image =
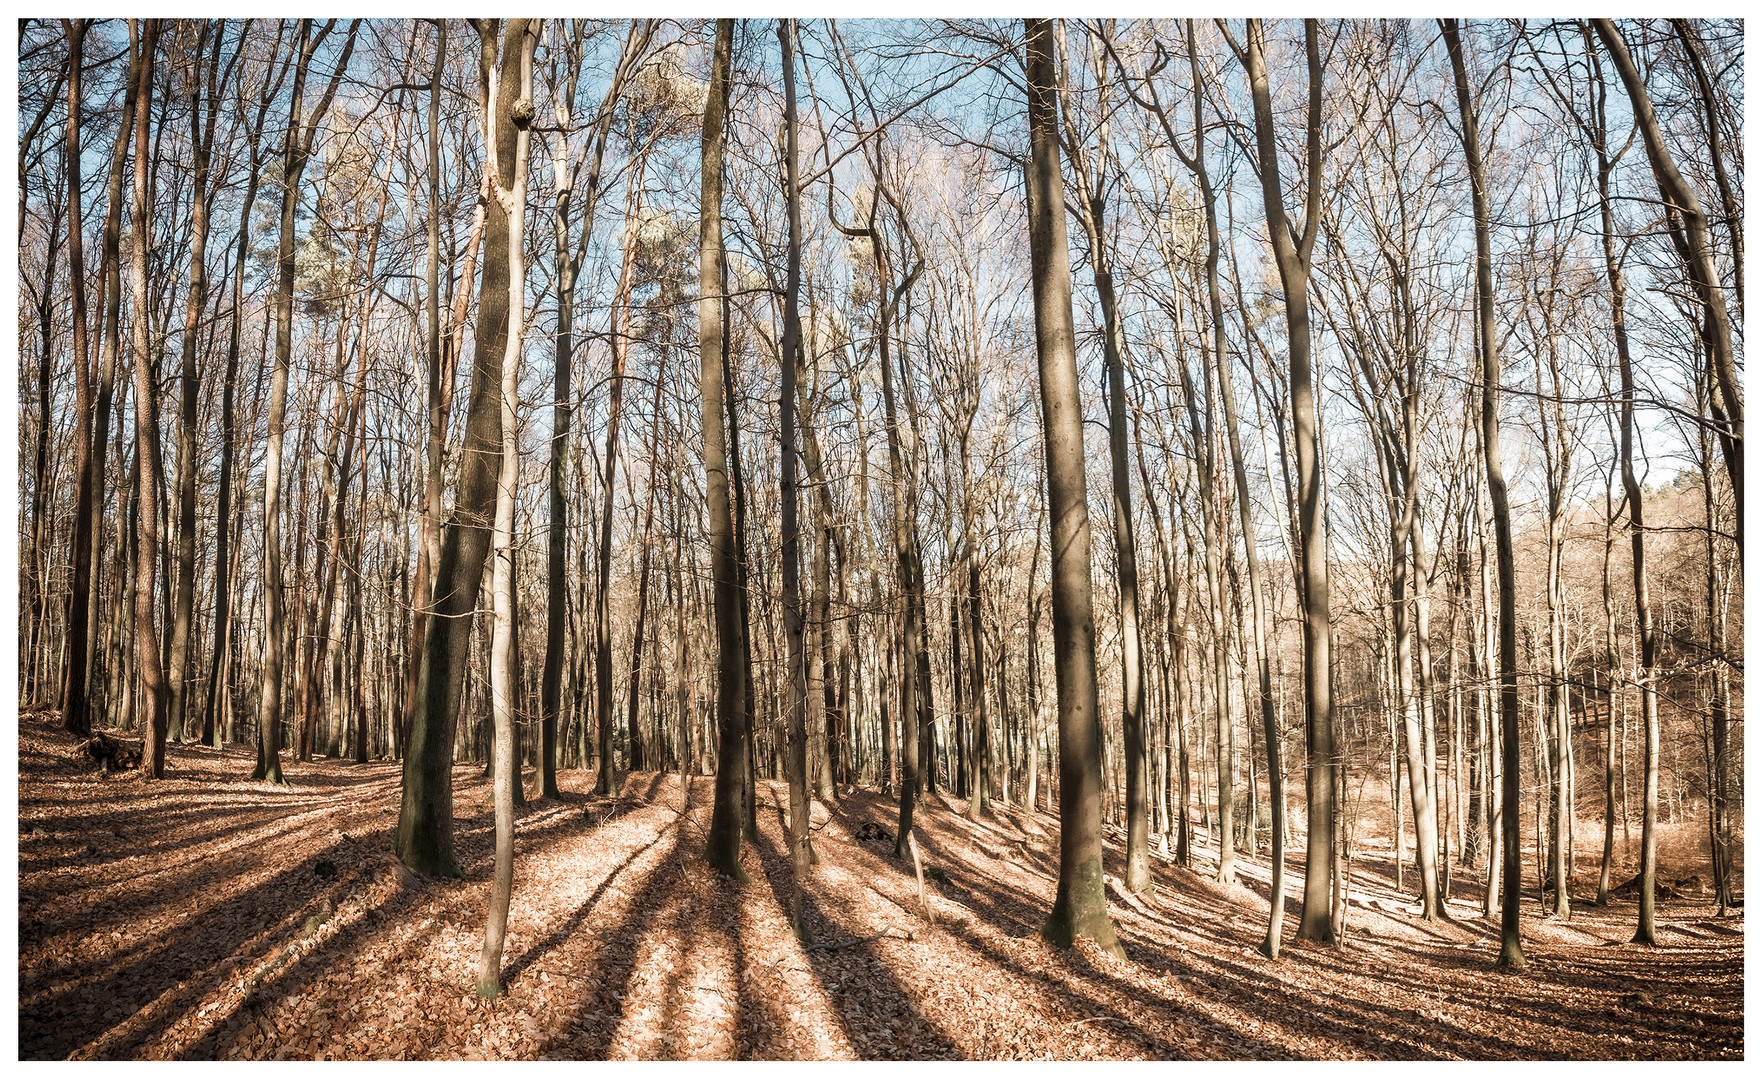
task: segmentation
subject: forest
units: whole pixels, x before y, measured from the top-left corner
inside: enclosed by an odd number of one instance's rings
[[[24,1059],[1743,1058],[1743,20],[652,19],[19,19],[18,24],[18,1055]]]

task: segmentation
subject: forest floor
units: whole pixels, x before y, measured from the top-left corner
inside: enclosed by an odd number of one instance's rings
[[[482,1004],[471,989],[487,911],[493,830],[488,786],[479,767],[455,768],[456,847],[466,878],[434,883],[409,875],[388,855],[400,805],[398,765],[284,761],[290,788],[251,782],[252,749],[169,746],[165,781],[101,774],[44,715],[22,716],[19,736],[18,1053],[24,1059],[512,1058],[780,1059],[1021,1058],[1742,1058],[1744,924],[1693,898],[1661,900],[1658,948],[1631,945],[1634,900],[1599,909],[1578,893],[1569,923],[1543,919],[1533,891],[1524,903],[1525,969],[1494,971],[1499,936],[1474,907],[1453,900],[1448,920],[1423,925],[1371,858],[1357,861],[1342,949],[1296,944],[1303,852],[1288,867],[1286,937],[1278,963],[1258,955],[1267,913],[1266,859],[1239,858],[1239,884],[1215,885],[1211,851],[1196,852],[1194,872],[1153,854],[1154,898],[1121,895],[1118,836],[1108,845],[1108,896],[1127,960],[1086,945],[1062,952],[1036,933],[1056,893],[1057,817],[1010,807],[970,824],[962,800],[932,795],[916,816],[934,925],[926,921],[911,863],[893,860],[891,843],[854,838],[865,822],[894,830],[893,800],[862,790],[814,808],[816,867],[804,903],[814,945],[806,950],[790,933],[784,785],[761,782],[760,842],[747,848],[745,886],[710,875],[703,858],[713,781],[632,773],[619,799],[589,797],[591,773],[561,773],[565,797],[522,809],[502,999]],[[1458,896],[1481,893],[1459,878]]]

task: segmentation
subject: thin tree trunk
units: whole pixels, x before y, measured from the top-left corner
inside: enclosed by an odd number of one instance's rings
[[[188,80],[193,174],[188,295],[181,353],[177,496],[177,540],[169,654],[170,738],[183,742],[187,706],[196,570],[196,466],[199,380],[196,355],[200,325],[208,300],[206,252],[209,229],[208,176],[218,102],[223,89],[215,77],[225,29],[224,19],[217,24],[199,22],[196,45],[189,58]],[[204,118],[201,106],[203,79],[200,70],[210,32],[215,40],[208,66],[208,112]]]
[[[794,20],[785,19],[778,22],[784,85],[785,194],[788,223],[788,247],[781,364],[780,419],[780,479],[783,606],[788,668],[788,717],[789,739],[787,771],[790,808],[789,827],[793,875],[791,922],[800,941],[812,940],[803,912],[803,891],[810,871],[806,717],[808,692],[800,572],[797,461],[797,378],[801,361],[802,337],[798,297],[800,289],[802,230],[798,176],[794,41]]]
[[[1669,208],[1682,216],[1685,246],[1683,254],[1691,285],[1704,314],[1697,326],[1707,349],[1713,393],[1708,400],[1734,498],[1733,530],[1742,563],[1743,537],[1743,402],[1722,281],[1708,239],[1707,220],[1693,186],[1679,172],[1645,86],[1617,27],[1611,19],[1594,19],[1593,25],[1627,90],[1657,185]],[[1651,903],[1643,900],[1643,923],[1650,921]]]
[[[425,630],[403,773],[403,795],[394,849],[407,867],[428,877],[457,877],[461,872],[452,848],[452,761],[457,719],[462,707],[472,625],[490,544],[503,442],[500,401],[503,362],[510,330],[508,224],[501,200],[484,198],[482,277],[474,359],[456,499],[433,570],[433,600]],[[486,169],[485,192],[513,190],[518,132],[512,121],[496,124],[497,145],[492,155],[500,171]],[[510,117],[520,91],[522,50],[503,49],[495,105],[497,117]],[[469,278],[461,285],[461,308],[469,295]],[[431,443],[431,463],[438,452]],[[454,327],[462,333],[463,318]]]
[[[1322,180],[1322,72],[1316,20],[1305,20],[1305,33],[1309,80],[1306,167],[1307,175],[1305,214],[1301,234],[1294,233],[1286,217],[1260,22],[1248,22],[1246,63],[1251,85],[1264,206],[1285,298],[1293,433],[1296,449],[1306,694],[1308,831],[1304,910],[1297,935],[1299,939],[1335,944],[1329,884],[1333,872],[1336,776],[1329,614],[1330,603],[1321,466],[1317,452],[1317,420],[1312,385],[1308,287],[1313,247],[1321,216]]]
[[[633,284],[638,230],[633,226],[640,216],[643,167],[640,163],[626,206],[627,229],[616,300],[611,314],[613,363],[605,447],[596,584],[595,653],[596,703],[595,714],[599,743],[600,765],[594,791],[602,795],[618,795],[620,783],[613,751],[612,695],[613,691],[609,602],[614,486],[617,473],[618,441],[628,349],[629,300]]]
[[[295,274],[295,222],[300,182],[318,126],[333,99],[354,44],[361,20],[354,21],[326,92],[310,115],[303,116],[303,90],[312,55],[334,27],[334,19],[314,38],[310,20],[301,20],[297,47],[299,52],[283,154],[283,185],[277,283],[274,299],[276,318],[275,348],[264,472],[265,637],[258,716],[261,744],[258,766],[252,777],[281,785],[280,732],[286,624],[281,539],[283,449],[287,393],[292,354],[293,293]]]
[[[1481,413],[1482,447],[1495,533],[1499,602],[1500,741],[1501,745],[1502,947],[1496,966],[1525,966],[1519,930],[1519,899],[1521,867],[1519,844],[1519,708],[1516,659],[1515,579],[1510,514],[1500,446],[1498,403],[1501,368],[1495,318],[1490,236],[1491,216],[1475,106],[1471,98],[1464,56],[1455,20],[1441,20],[1453,69],[1461,121],[1461,139],[1471,180],[1475,227],[1478,336],[1481,353],[1482,408]]]

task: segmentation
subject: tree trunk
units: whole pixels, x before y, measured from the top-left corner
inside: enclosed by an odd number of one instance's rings
[[[1124,369],[1125,333],[1118,314],[1105,214],[1107,178],[1110,165],[1106,122],[1098,130],[1098,145],[1093,179],[1072,116],[1072,103],[1068,98],[1063,112],[1073,152],[1073,172],[1103,324],[1102,342],[1108,394],[1112,521],[1117,560],[1127,838],[1123,883],[1128,892],[1141,893],[1150,887],[1146,818],[1143,661],[1139,625],[1139,595],[1127,430]],[[1103,53],[1097,53],[1097,79],[1102,97],[1099,107],[1104,112],[1108,106]],[[1073,77],[1066,62],[1067,86]]]
[[[233,575],[232,543],[232,475],[236,435],[235,404],[243,313],[245,272],[250,248],[250,221],[259,185],[261,160],[258,152],[261,130],[273,97],[271,81],[266,77],[256,114],[256,123],[247,128],[247,173],[236,248],[225,374],[222,382],[221,435],[216,516],[214,649],[204,718],[203,739],[218,748],[224,743],[227,722],[233,714],[229,680],[222,679],[223,667],[234,655],[232,619]],[[284,28],[278,23],[277,47]]]
[[[724,123],[727,112],[734,19],[718,19],[701,139],[701,198],[699,248],[699,281],[700,403],[704,448],[707,531],[713,581],[713,606],[718,646],[717,713],[718,751],[713,811],[706,856],[713,870],[744,883],[748,879],[740,864],[743,782],[747,767],[744,708],[746,683],[743,659],[745,628],[737,578],[725,425],[724,346],[727,297],[716,293],[726,276],[722,229]]]
[[[803,890],[810,870],[806,739],[807,683],[799,549],[796,412],[797,380],[803,347],[799,307],[802,231],[798,176],[794,41],[794,21],[786,19],[778,22],[784,85],[785,194],[788,223],[788,253],[781,356],[780,427],[780,470],[782,587],[788,670],[788,718],[789,738],[787,772],[790,808],[789,823],[793,884],[791,922],[800,941],[812,939],[803,915]]]
[[[163,480],[159,448],[158,398],[153,369],[148,294],[149,207],[153,201],[149,188],[150,124],[137,124],[131,221],[134,256],[131,267],[134,321],[133,330],[136,453],[139,464],[139,502],[141,513],[138,527],[134,595],[135,637],[149,746],[143,758],[143,773],[148,779],[163,779],[169,700],[155,623],[155,577],[158,559],[158,499]],[[150,116],[155,55],[160,27],[157,20],[148,19],[142,33],[140,76],[135,90],[137,117]]]
[[[62,20],[68,43],[68,110],[66,140],[68,204],[70,310],[75,388],[74,443],[75,496],[70,560],[72,569],[66,624],[68,658],[61,692],[63,728],[74,735],[89,737],[92,725],[88,709],[87,683],[90,661],[94,516],[92,364],[88,336],[83,230],[82,132],[84,44],[91,20]],[[128,126],[125,120],[120,138],[127,138]]]
[[[1499,603],[1500,742],[1501,746],[1502,947],[1496,966],[1525,966],[1519,930],[1519,899],[1521,867],[1519,844],[1519,707],[1516,658],[1515,580],[1510,515],[1500,447],[1498,400],[1501,373],[1490,246],[1491,218],[1485,171],[1482,160],[1476,110],[1470,94],[1466,65],[1455,20],[1441,20],[1453,69],[1461,121],[1461,139],[1471,180],[1476,244],[1477,332],[1481,350],[1482,384],[1481,439],[1495,534]]]
[[[452,849],[452,759],[457,717],[460,710],[473,619],[489,547],[503,443],[500,390],[509,326],[509,228],[501,201],[486,198],[482,239],[482,276],[474,360],[456,499],[433,570],[433,602],[425,631],[403,773],[403,794],[394,849],[407,867],[428,877],[457,877],[461,872]],[[511,114],[520,91],[522,50],[504,48],[497,82],[495,172],[486,169],[486,191],[513,189],[517,135]],[[431,463],[439,452],[431,441]]]
[[[493,197],[505,220],[507,270],[504,300],[507,318],[499,385],[500,455],[494,502],[490,668],[495,741],[493,793],[496,841],[486,937],[476,972],[476,991],[481,999],[501,996],[500,969],[513,882],[515,790],[521,770],[515,747],[515,702],[514,519],[520,468],[517,417],[521,348],[524,340],[526,279],[524,253],[528,143],[532,115],[532,62],[538,34],[530,19],[509,19],[500,44],[500,87],[498,83],[495,19],[479,22],[481,47],[479,79],[487,152],[486,171],[494,178]],[[504,160],[504,144],[512,140],[512,161]],[[500,178],[511,171],[513,183],[505,185]]]
[[[283,153],[283,178],[277,284],[273,300],[276,316],[275,350],[265,459],[264,510],[265,637],[258,716],[260,746],[259,763],[252,777],[281,785],[280,732],[286,625],[281,538],[282,494],[282,464],[287,394],[292,355],[293,292],[295,275],[295,223],[299,186],[317,128],[334,96],[355,41],[361,20],[354,21],[326,92],[312,113],[303,117],[303,90],[312,55],[334,27],[334,19],[314,38],[310,20],[301,20],[296,70]]]
[[[170,737],[182,743],[187,705],[195,586],[196,506],[196,458],[198,435],[198,398],[200,383],[196,359],[199,331],[207,303],[206,249],[209,230],[208,179],[215,121],[222,89],[215,78],[225,27],[224,20],[215,26],[200,21],[195,49],[188,58],[187,84],[190,89],[190,114],[193,175],[188,295],[181,353],[177,497],[177,548],[169,657]],[[203,53],[210,33],[214,35],[213,53],[208,66],[208,111],[205,118],[201,110]]]
[[[1060,875],[1056,901],[1041,933],[1060,948],[1086,937],[1111,954],[1124,957],[1105,900],[1100,829],[1099,727],[1090,568],[1090,534],[1084,468],[1082,418],[1078,387],[1058,137],[1052,26],[1048,20],[1026,20],[1030,154],[1027,179],[1031,264],[1047,478],[1060,744]]]
[[[599,740],[600,765],[594,792],[603,795],[618,795],[620,783],[613,751],[612,695],[613,691],[609,601],[613,508],[625,366],[628,350],[629,299],[633,286],[638,230],[633,226],[640,218],[643,167],[639,162],[636,181],[631,185],[626,210],[627,231],[616,300],[611,314],[613,362],[606,440],[596,584],[595,652],[596,706],[596,728]]]
[[[1309,85],[1306,204],[1302,235],[1295,235],[1286,218],[1260,22],[1249,20],[1246,62],[1251,86],[1264,205],[1285,299],[1290,371],[1289,380],[1297,472],[1306,697],[1308,830],[1304,909],[1297,937],[1334,945],[1329,884],[1333,872],[1336,774],[1329,618],[1330,602],[1322,487],[1311,371],[1311,344],[1308,290],[1312,253],[1321,215],[1322,181],[1322,72],[1316,20],[1305,20]]]
[[[1712,393],[1709,403],[1734,498],[1733,526],[1737,549],[1743,551],[1743,402],[1722,281],[1708,238],[1707,220],[1693,186],[1678,170],[1646,88],[1617,27],[1611,19],[1595,19],[1593,25],[1623,81],[1659,189],[1668,206],[1683,218],[1685,249],[1683,253],[1690,282],[1703,313],[1697,327],[1708,353]]]

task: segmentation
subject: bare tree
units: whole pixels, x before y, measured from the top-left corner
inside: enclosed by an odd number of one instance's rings
[[[496,20],[477,21],[481,44],[479,78],[486,151],[486,172],[492,179],[492,195],[505,221],[508,268],[505,299],[508,321],[500,374],[499,401],[501,442],[492,527],[492,634],[490,660],[495,735],[493,792],[496,842],[486,937],[476,972],[476,990],[481,999],[501,996],[500,970],[513,882],[515,786],[520,775],[514,740],[515,689],[514,678],[514,519],[520,470],[518,418],[519,372],[525,324],[525,226],[530,129],[534,115],[532,66],[538,31],[532,19],[508,19],[499,43]],[[501,161],[506,128],[513,128],[512,162]],[[511,183],[503,183],[503,173],[512,173]]]
[[[1284,294],[1288,340],[1289,388],[1297,468],[1301,603],[1303,608],[1308,811],[1304,907],[1297,938],[1334,944],[1330,902],[1330,885],[1335,853],[1330,841],[1335,822],[1336,769],[1334,737],[1329,581],[1317,429],[1311,366],[1311,335],[1308,291],[1313,252],[1321,217],[1323,149],[1322,130],[1323,77],[1317,20],[1305,20],[1305,49],[1309,78],[1306,148],[1306,196],[1301,233],[1290,225],[1286,214],[1260,21],[1248,20],[1246,50],[1229,41],[1248,72],[1254,109],[1257,161],[1269,235]]]
[[[1456,20],[1440,20],[1452,64],[1461,123],[1460,136],[1471,181],[1476,251],[1477,322],[1481,357],[1481,431],[1485,470],[1495,533],[1499,604],[1498,628],[1500,697],[1502,873],[1502,946],[1497,966],[1525,966],[1519,930],[1521,855],[1519,847],[1519,717],[1515,580],[1510,513],[1501,452],[1498,399],[1501,373],[1490,244],[1491,220],[1486,172],[1483,162],[1476,106],[1471,96],[1465,61]]]
[[[699,292],[700,402],[714,616],[718,646],[716,713],[718,742],[715,794],[706,857],[714,870],[743,883],[748,879],[740,864],[743,778],[747,770],[745,727],[746,670],[743,662],[745,623],[738,582],[724,417],[724,361],[726,326],[726,259],[722,229],[724,123],[728,105],[734,19],[718,19],[701,136],[701,192],[699,246]]]
[[[83,230],[82,131],[84,46],[91,20],[61,20],[68,45],[68,72],[66,150],[68,191],[69,271],[70,315],[72,325],[75,395],[74,420],[75,486],[71,560],[72,570],[66,626],[68,658],[61,695],[63,726],[68,732],[84,736],[91,732],[86,683],[89,664],[93,522],[92,368],[88,335]]]
[[[1645,85],[1613,19],[1591,20],[1627,91],[1658,187],[1670,210],[1682,217],[1682,235],[1673,234],[1703,314],[1696,325],[1708,355],[1709,406],[1734,498],[1734,527],[1738,551],[1743,550],[1743,397],[1739,382],[1723,283],[1709,243],[1707,219],[1694,188],[1679,171]],[[1650,903],[1643,914],[1643,923],[1650,921]]]
[[[1084,469],[1081,404],[1079,400],[1059,149],[1053,32],[1048,20],[1025,20],[1030,158],[1027,172],[1032,276],[1047,476],[1060,751],[1060,875],[1056,900],[1041,934],[1062,948],[1087,937],[1108,952],[1124,957],[1104,897],[1101,851],[1099,734],[1094,630],[1090,578],[1090,534]]]
[[[318,128],[335,95],[351,54],[361,20],[353,21],[329,83],[316,108],[309,113],[303,113],[303,91],[312,56],[334,28],[336,20],[330,20],[314,37],[310,19],[301,20],[296,47],[298,52],[283,148],[281,211],[277,256],[278,278],[273,302],[276,318],[274,371],[272,377],[264,471],[265,622],[258,719],[258,761],[252,777],[284,784],[280,759],[282,711],[281,691],[285,633],[285,608],[281,537],[283,457],[287,395],[292,354],[293,297],[295,276],[295,222],[300,183]]]
[[[138,530],[134,587],[134,629],[140,677],[146,711],[143,726],[148,733],[148,750],[143,756],[143,772],[150,779],[163,778],[169,699],[155,621],[155,579],[158,563],[158,498],[163,479],[159,447],[158,397],[153,368],[153,345],[148,312],[148,252],[150,245],[150,165],[152,161],[151,125],[145,122],[137,125],[131,220],[133,255],[131,263],[135,400],[135,435],[141,514]],[[151,115],[154,60],[160,29],[158,20],[145,20],[141,38],[142,59],[136,93],[136,115],[145,119]]]

